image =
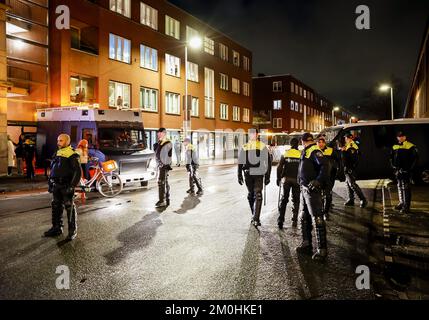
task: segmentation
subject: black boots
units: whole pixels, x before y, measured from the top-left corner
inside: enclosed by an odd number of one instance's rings
[[[59,236],[63,233],[63,229],[59,226],[52,226],[48,231],[44,232],[44,236],[47,237],[55,237]]]
[[[76,224],[77,214],[76,209],[73,203],[72,206],[70,208],[66,208],[67,212],[68,222],[68,235],[66,240],[71,241],[75,239],[77,235],[77,222]]]
[[[326,226],[325,222],[322,217],[317,217],[315,220],[316,228],[317,250],[312,257],[313,260],[318,261],[322,261],[326,259],[327,255],[327,245],[326,230]]]
[[[312,240],[312,226],[310,222],[310,224],[305,220],[301,220],[301,225],[302,241],[300,245],[296,248],[297,253],[300,254],[311,254],[313,253]]]

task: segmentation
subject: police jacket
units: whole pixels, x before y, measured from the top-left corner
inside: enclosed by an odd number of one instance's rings
[[[269,179],[271,172],[272,161],[272,157],[267,147],[263,142],[257,140],[255,141],[250,141],[243,145],[239,153],[238,162],[238,173],[240,176],[243,170],[244,170],[246,174],[253,175],[251,176],[260,175],[265,175],[266,179]]]
[[[328,172],[329,171],[331,175],[335,175],[339,167],[339,158],[338,154],[333,148],[329,147],[325,147],[324,149],[321,149],[326,160],[325,160],[329,168]]]
[[[54,155],[52,160],[51,165],[50,179],[57,180],[62,184],[67,185],[71,187],[76,187],[81,177],[81,168],[79,160],[79,154],[76,153],[71,146],[66,147],[58,149]]]
[[[199,164],[199,159],[196,147],[194,145],[190,144],[189,143],[186,147],[186,153],[185,155],[186,165],[198,166]]]
[[[392,148],[391,157],[391,164],[393,168],[398,170],[401,169],[405,171],[412,171],[415,166],[418,160],[418,152],[416,146],[410,142],[406,141],[402,143],[394,145]]]
[[[346,145],[344,150],[342,152],[342,158],[343,164],[346,169],[351,170],[355,169],[358,163],[359,155],[359,148],[357,144],[353,141]]]
[[[328,174],[326,162],[322,152],[315,143],[306,147],[303,151],[301,155],[298,171],[298,181],[300,185],[304,186],[308,186],[311,181],[316,180],[323,186],[328,179]]]
[[[292,149],[285,151],[285,152],[281,157],[279,164],[277,168],[277,180],[279,180],[284,177],[295,180],[297,179],[299,164],[301,155],[301,151],[297,150],[299,149],[292,148]]]
[[[172,144],[170,140],[166,138],[165,138],[154,145],[154,149],[156,156],[156,160],[159,168],[171,168],[172,156]]]

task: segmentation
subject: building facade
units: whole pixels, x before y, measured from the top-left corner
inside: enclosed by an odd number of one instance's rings
[[[142,110],[149,146],[156,142],[156,129],[164,126],[173,140],[178,139],[183,131],[185,116],[185,73],[187,69],[189,117],[193,143],[199,146],[200,158],[207,159],[219,158],[234,153],[243,142],[252,122],[252,107],[251,76],[252,55],[250,51],[191,15],[166,1],[154,0],[100,0],[96,1],[78,0],[50,0],[50,49],[49,53],[50,73],[50,107],[86,105],[91,107]],[[58,16],[53,9],[60,5],[68,5],[71,17],[71,30],[58,30],[53,22]],[[185,46],[195,38],[201,39],[201,46],[197,48],[188,47],[187,62],[185,67]]]
[[[319,94],[313,89],[296,78],[290,75],[276,75],[274,76],[261,76],[253,78],[253,97],[254,125],[260,126],[260,129],[266,129],[273,132],[281,132],[288,133],[300,131],[318,132],[329,126],[333,123],[332,115],[334,114],[334,123],[350,122],[350,114],[343,110],[338,110],[333,112],[334,105],[327,99]]]
[[[417,64],[404,112],[404,117],[409,118],[429,118],[429,39],[429,20],[428,20],[421,47],[418,57]]]

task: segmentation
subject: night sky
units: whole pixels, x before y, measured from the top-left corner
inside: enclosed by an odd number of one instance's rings
[[[388,95],[379,94],[375,89],[381,82],[392,82],[395,87],[395,107],[397,115],[401,115],[407,97],[429,13],[429,0],[261,0],[169,0],[174,4],[206,22],[246,47],[253,52],[253,74],[263,73],[267,75],[290,73],[313,88],[336,104],[343,106],[362,118],[382,119],[387,117],[390,101]],[[356,14],[356,7],[363,4],[370,8],[371,18],[371,30],[357,30],[355,26]]]

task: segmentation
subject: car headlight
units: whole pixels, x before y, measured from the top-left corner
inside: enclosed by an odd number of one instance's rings
[[[156,171],[157,170],[157,166],[156,161],[154,158],[150,158],[152,159],[149,159],[148,169],[152,171]]]

